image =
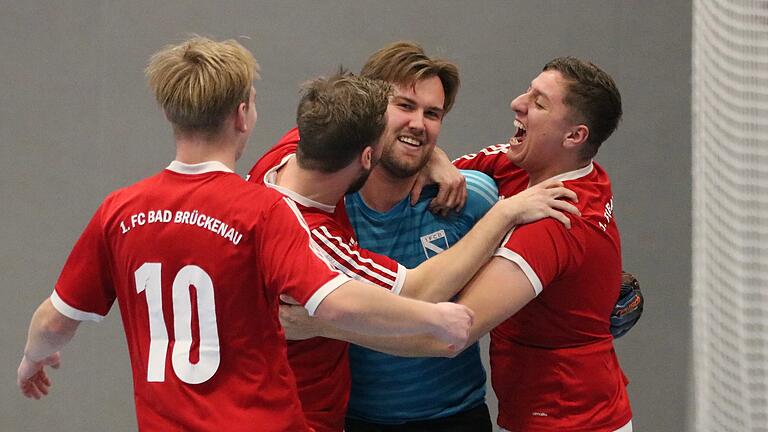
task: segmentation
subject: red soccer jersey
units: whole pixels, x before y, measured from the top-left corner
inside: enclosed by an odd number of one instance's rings
[[[298,400],[294,379],[287,361],[284,335],[277,316],[278,295],[285,293],[301,301],[312,314],[326,295],[348,280],[310,248],[308,231],[294,203],[271,190],[247,183],[216,161],[191,166],[174,162],[163,172],[107,196],[71,252],[58,281],[51,300],[61,313],[75,319],[101,320],[117,297],[123,321],[133,371],[136,411],[140,431],[170,430],[283,431],[308,430]]]
[[[571,230],[551,218],[518,227],[510,232],[496,255],[514,261],[528,277],[537,294],[535,299],[492,331],[491,352],[492,383],[499,400],[499,425],[511,431],[614,431],[630,421],[631,413],[626,387],[627,381],[620,367],[613,347],[609,318],[618,294],[621,278],[621,252],[619,234],[614,218],[610,180],[604,170],[595,162],[587,167],[557,176],[566,186],[577,194],[580,217],[568,215],[572,223]],[[501,144],[458,159],[454,163],[457,167],[483,171],[494,177],[503,196],[512,196],[528,187],[528,175],[506,158],[507,145]]]
[[[298,130],[294,128],[284,135],[279,142],[256,163],[249,173],[248,180],[274,188],[294,200],[308,224],[315,247],[338,269],[353,278],[379,285],[398,294],[404,283],[406,269],[391,258],[359,248],[342,200],[335,206],[329,206],[311,200],[274,184],[277,170],[295,155],[299,139]],[[288,341],[288,359],[296,378],[303,410],[310,426],[321,432],[339,432],[343,430],[351,382],[348,360],[348,343],[332,339],[317,337],[301,341]]]

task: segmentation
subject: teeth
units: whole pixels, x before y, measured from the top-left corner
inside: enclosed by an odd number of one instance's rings
[[[515,119],[514,122],[514,126],[519,129],[522,129],[524,132],[526,129],[526,128],[519,120]]]
[[[413,138],[404,136],[400,136],[398,139],[404,143],[416,146],[420,146],[421,142]]]

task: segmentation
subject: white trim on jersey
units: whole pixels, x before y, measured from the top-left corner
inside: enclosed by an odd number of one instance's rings
[[[495,252],[494,256],[499,256],[515,263],[519,266],[529,280],[533,287],[536,297],[540,294],[543,289],[543,286],[539,277],[525,259],[517,253],[510,250],[505,247],[501,247]],[[503,245],[508,242],[514,230],[514,227],[506,236],[501,244]]]
[[[53,305],[61,314],[69,318],[79,321],[90,321],[99,322],[103,320],[105,317],[96,313],[82,311],[67,304],[58,294],[55,290],[54,290],[50,298]]]
[[[507,153],[511,144],[506,143],[502,143],[489,146],[482,149],[477,153],[471,153],[460,157],[454,160],[454,162],[462,159],[469,160],[473,159],[478,156],[479,152],[488,156],[489,156],[501,153]]]
[[[492,183],[494,187],[493,188],[481,178],[475,174],[478,171],[466,170],[460,170],[461,174],[466,178],[466,187],[468,191],[472,191],[485,200],[491,205],[495,204],[499,200],[498,191],[495,187],[495,183]],[[488,181],[493,182],[492,178],[487,180]]]
[[[342,238],[332,235],[326,226],[321,226],[312,230],[313,238],[319,239],[320,245],[333,261],[338,263],[340,267],[348,269],[347,265],[354,268],[353,273],[364,273],[380,282],[386,288],[394,292],[400,290],[403,284],[399,282],[398,276],[402,275],[404,280],[405,272],[400,271],[401,264],[398,264],[398,271],[394,272],[370,259],[362,257],[358,251],[352,249]]]
[[[174,160],[165,168],[171,171],[181,174],[201,174],[211,172],[217,172],[221,171],[231,173],[235,172],[232,170],[223,163],[219,161],[210,161],[194,164],[189,164]]]
[[[592,172],[594,168],[594,164],[591,160],[590,163],[584,167],[579,169],[557,175],[550,179],[562,181],[574,180],[585,176]]]
[[[350,281],[350,278],[343,274],[340,274],[316,290],[314,294],[308,299],[304,306],[310,316],[314,316],[317,309],[323,300],[332,292],[345,283]]]
[[[351,279],[334,267],[324,254],[319,253],[312,237],[308,226],[300,211],[292,200],[286,196],[282,198],[294,214],[298,222],[307,234],[309,248],[321,261],[327,265],[329,269],[339,274],[339,275],[323,285],[316,291],[304,305],[310,316],[314,315],[316,309],[325,297],[342,284]]]
[[[285,156],[280,162],[280,163],[271,168],[264,174],[263,181],[265,186],[276,190],[282,194],[290,198],[294,201],[306,207],[316,208],[328,213],[333,213],[335,210],[335,205],[328,205],[312,200],[297,193],[287,188],[280,186],[275,183],[277,175],[277,171],[288,162],[291,158],[295,157],[294,152]]]

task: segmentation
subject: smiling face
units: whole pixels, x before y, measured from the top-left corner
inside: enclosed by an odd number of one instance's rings
[[[413,86],[394,85],[394,92],[387,109],[387,128],[382,136],[380,162],[382,168],[398,178],[406,178],[417,174],[426,163],[434,148],[441,128],[444,109],[445,96],[442,83],[437,75],[417,81]]]
[[[511,102],[511,107],[515,114],[516,133],[509,141],[510,146],[507,156],[511,161],[531,174],[538,173],[546,173],[564,161],[564,145],[578,124],[573,121],[573,115],[569,107],[564,102],[568,85],[559,71],[543,71],[531,83],[529,89]]]

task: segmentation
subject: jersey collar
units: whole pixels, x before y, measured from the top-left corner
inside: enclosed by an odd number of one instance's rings
[[[590,163],[584,167],[579,169],[560,174],[552,177],[548,180],[566,181],[578,179],[586,176],[592,172],[594,168],[594,164],[591,160]]]
[[[335,210],[335,206],[324,204],[313,200],[297,193],[287,188],[280,186],[275,183],[277,176],[277,171],[288,162],[292,158],[296,155],[292,153],[293,154],[286,155],[280,162],[265,173],[263,179],[264,185],[281,193],[297,203],[305,207],[315,208],[328,213],[333,213]]]
[[[200,174],[212,172],[219,172],[221,171],[229,173],[233,173],[233,171],[220,161],[210,161],[194,164],[188,164],[175,160],[174,160],[165,168],[171,171],[181,174]]]

